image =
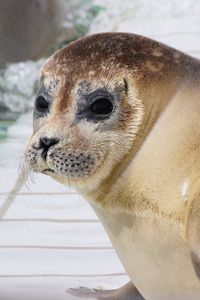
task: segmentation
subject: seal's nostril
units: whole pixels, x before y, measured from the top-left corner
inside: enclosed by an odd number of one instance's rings
[[[40,139],[40,147],[43,148],[48,148],[58,143],[59,141],[58,139],[54,138],[43,137],[41,138]]]
[[[42,137],[41,139],[40,137],[39,144],[39,148],[44,150],[42,152],[42,157],[46,160],[47,153],[50,147],[58,143],[59,141],[59,139],[54,138]]]

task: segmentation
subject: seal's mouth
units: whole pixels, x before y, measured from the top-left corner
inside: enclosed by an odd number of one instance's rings
[[[45,169],[40,173],[45,173],[43,174],[50,173],[55,173],[55,171],[51,169]]]

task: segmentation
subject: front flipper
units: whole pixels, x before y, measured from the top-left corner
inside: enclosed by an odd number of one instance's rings
[[[144,300],[144,299],[135,287],[131,281],[127,283],[127,284],[120,288],[115,290],[101,290],[85,288],[82,287],[78,289],[71,289],[67,292],[69,293],[78,299],[82,299],[82,298],[94,300]]]

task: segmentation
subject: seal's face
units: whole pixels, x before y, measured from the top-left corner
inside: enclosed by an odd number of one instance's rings
[[[109,58],[102,57],[99,61],[92,51],[88,51],[87,55],[81,57],[69,45],[49,59],[42,70],[40,85],[34,108],[34,132],[29,142],[25,155],[25,164],[31,170],[44,173],[51,176],[62,183],[76,185],[84,189],[93,189],[111,172],[114,167],[127,153],[131,147],[142,119],[142,105],[137,98],[137,92],[133,87],[133,82],[129,82],[129,74],[113,61],[114,57],[110,54]],[[75,46],[81,51],[81,42]]]

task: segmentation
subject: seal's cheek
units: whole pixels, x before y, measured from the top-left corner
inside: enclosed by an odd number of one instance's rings
[[[188,218],[187,238],[189,243],[191,258],[195,272],[199,280],[200,280],[200,194],[198,194],[198,195],[192,202],[189,213]]]

